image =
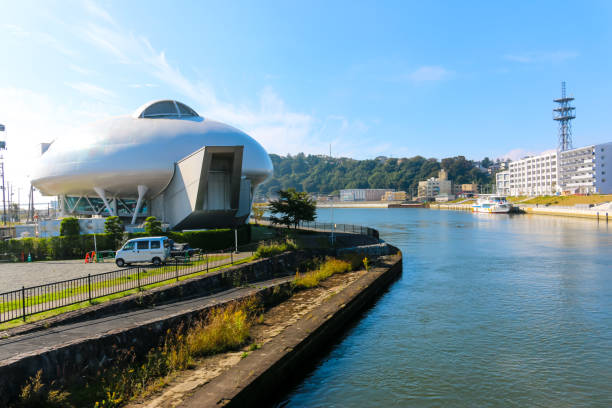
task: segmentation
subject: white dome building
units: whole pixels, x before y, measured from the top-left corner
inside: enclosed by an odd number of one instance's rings
[[[32,184],[45,195],[58,195],[62,214],[82,216],[97,215],[117,215],[132,223],[151,215],[170,225],[172,229],[206,228],[234,226],[244,222],[250,213],[254,188],[272,175],[273,167],[268,155],[261,145],[245,133],[227,125],[202,118],[194,110],[179,102],[171,100],[162,100],[145,104],[132,115],[103,120],[79,130],[77,134],[43,145],[43,153],[32,175]]]

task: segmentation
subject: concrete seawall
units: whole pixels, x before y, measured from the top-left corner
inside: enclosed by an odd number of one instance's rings
[[[604,222],[612,221],[612,211],[596,210],[586,210],[574,208],[551,206],[534,206],[520,205],[521,204],[514,206],[522,212],[529,214],[559,216],[583,218],[588,218]],[[448,210],[471,211],[471,204],[431,204],[430,209]]]
[[[283,387],[304,373],[304,367],[308,367],[326,346],[337,340],[339,334],[395,280],[401,275],[402,267],[401,253],[382,257],[383,263],[366,274],[342,291],[328,300],[313,312],[285,330],[274,339],[250,355],[235,366],[199,389],[180,406],[184,408],[209,407],[243,407],[262,406],[265,402],[269,402],[283,392]]]

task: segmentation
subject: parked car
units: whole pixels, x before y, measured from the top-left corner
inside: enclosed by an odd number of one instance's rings
[[[166,262],[170,254],[170,250],[171,244],[168,237],[148,237],[131,239],[124,244],[123,247],[116,252],[115,259],[117,266],[122,267],[128,264],[140,262],[150,262],[157,266],[161,265]]]
[[[187,243],[174,243],[173,241],[173,245],[171,247],[171,257],[187,256],[191,257],[192,256],[200,251],[200,249],[195,248],[191,248],[189,244]]]

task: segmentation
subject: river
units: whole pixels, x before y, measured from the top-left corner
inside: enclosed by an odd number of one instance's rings
[[[299,407],[545,407],[612,406],[612,224],[590,220],[534,215],[495,215],[421,209],[333,209],[333,222],[369,225],[379,230],[382,238],[400,248],[403,253],[403,275],[330,350],[305,379],[279,401],[276,406]],[[328,222],[331,218],[331,209],[318,209],[318,220]]]

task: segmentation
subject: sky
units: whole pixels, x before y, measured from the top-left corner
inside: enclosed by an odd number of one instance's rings
[[[552,119],[553,98],[560,96],[560,81],[567,81],[568,94],[574,95],[577,115],[574,125],[574,147],[612,141],[609,121],[612,65],[612,1],[524,1],[520,2],[474,1],[246,1],[218,2],[194,1],[0,1],[0,123],[6,125],[6,174],[26,197],[28,169],[39,154],[39,143],[55,140],[83,124],[112,116],[129,114],[149,100],[172,98],[192,106],[200,115],[238,127],[257,139],[269,152],[283,155],[299,153],[330,154],[361,159],[379,156],[402,157],[422,156],[439,158],[460,155],[473,159],[522,156],[556,148],[557,126]]]

